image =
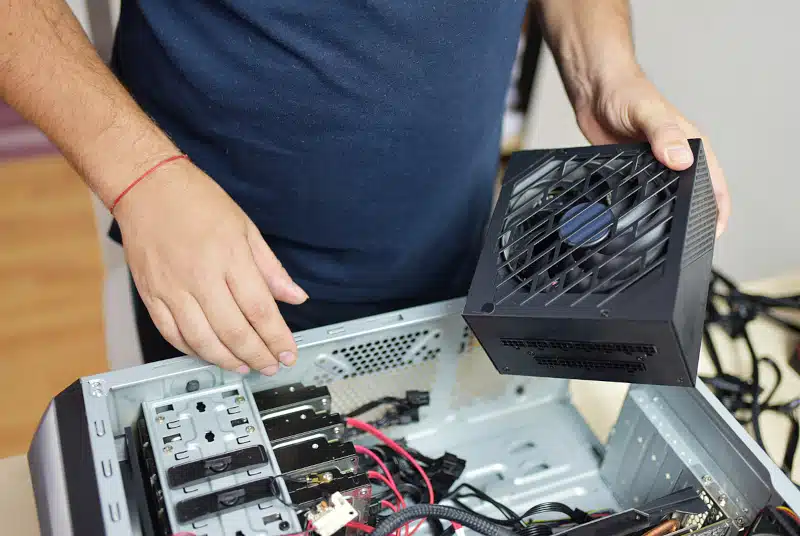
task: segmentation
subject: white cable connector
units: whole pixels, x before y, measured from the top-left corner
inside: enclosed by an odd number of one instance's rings
[[[330,536],[340,530],[351,521],[355,520],[358,515],[355,509],[340,492],[336,492],[330,497],[330,501],[321,503],[306,516],[311,523],[312,530],[321,536]]]

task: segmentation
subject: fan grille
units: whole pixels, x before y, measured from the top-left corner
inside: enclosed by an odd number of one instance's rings
[[[634,284],[661,267],[665,260],[678,185],[679,174],[661,165],[647,150],[627,150],[613,153],[603,152],[567,158],[560,151],[554,151],[532,170],[506,185],[512,189],[497,246],[497,266],[494,299],[495,304],[511,301],[522,306],[539,296],[545,296],[544,305],[566,302],[573,307],[592,295],[604,295],[595,306],[600,307]]]

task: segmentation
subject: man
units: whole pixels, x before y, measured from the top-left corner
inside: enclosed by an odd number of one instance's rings
[[[305,0],[211,0],[203,1],[123,0],[112,67],[117,77],[101,62],[63,0],[0,0],[0,96],[44,131],[113,212],[140,300],[140,332],[148,361],[188,352],[233,371],[273,374],[297,358],[290,328],[297,330],[466,293],[490,207],[505,95],[526,3],[521,0],[391,0],[312,2]],[[635,61],[627,0],[538,0],[533,3],[584,135],[595,144],[646,138],[661,162],[679,171],[693,160],[685,139],[700,134],[648,81]],[[719,231],[726,225],[729,203],[723,173],[709,150],[710,169],[720,210]],[[152,343],[153,324],[167,342]],[[171,158],[185,152],[192,160]]]

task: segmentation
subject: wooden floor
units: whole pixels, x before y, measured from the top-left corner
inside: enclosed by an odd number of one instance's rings
[[[91,202],[85,187],[60,156],[48,156],[0,164],[0,458],[25,452],[42,412],[51,398],[80,376],[106,370],[101,299],[103,270]]]

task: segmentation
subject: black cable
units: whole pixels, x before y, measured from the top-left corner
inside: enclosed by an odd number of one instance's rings
[[[355,409],[346,415],[349,417],[356,417],[375,409],[383,405],[390,404],[404,404],[405,400],[395,397],[384,397],[369,402]]]
[[[793,469],[795,456],[798,446],[798,442],[800,438],[800,423],[796,417],[790,413],[788,414],[791,424],[789,438],[783,460],[782,465],[782,469],[787,475],[791,476]]]
[[[751,407],[751,423],[753,431],[753,435],[756,442],[762,449],[765,449],[760,427],[760,416],[761,406],[759,400],[760,380],[758,358],[747,331],[746,327],[742,327],[742,337],[744,338],[750,354],[752,366],[752,385],[751,394],[752,398]]]
[[[572,520],[577,523],[584,523],[591,519],[589,515],[587,514],[573,509],[564,504],[555,502],[547,502],[535,506],[523,513],[520,517],[523,520],[534,515],[545,513],[554,513],[552,512],[562,513],[566,515]]]
[[[512,536],[514,533],[508,529],[487,521],[473,513],[456,508],[435,504],[420,504],[408,507],[386,518],[376,527],[371,536],[387,536],[414,520],[431,517],[457,523],[478,533],[487,536]]]
[[[764,406],[768,406],[774,397],[783,379],[782,374],[780,368],[775,361],[768,357],[763,357],[759,359],[759,363],[764,362],[768,363],[773,369],[776,375],[776,380],[774,385],[768,396],[761,402],[762,410]]]
[[[471,495],[483,501],[488,503],[497,508],[500,513],[506,517],[507,521],[518,522],[522,519],[512,509],[496,500],[478,488],[468,483],[462,483],[441,498],[441,502],[450,498],[450,500],[469,497]],[[468,489],[472,494],[458,496],[458,493],[463,489]],[[464,505],[465,508],[470,509]]]
[[[713,365],[718,376],[723,374],[723,370],[719,356],[716,347],[713,342],[707,322],[705,323],[703,329],[703,339]]]

